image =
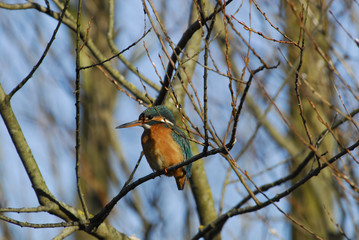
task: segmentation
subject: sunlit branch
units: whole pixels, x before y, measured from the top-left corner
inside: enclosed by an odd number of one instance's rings
[[[65,4],[60,16],[59,15],[59,20],[57,25],[54,30],[49,42],[48,43],[43,53],[38,61],[34,66],[30,72],[8,95],[10,99],[11,99],[14,94],[24,86],[27,82],[33,75],[39,67],[43,61],[47,54],[50,49],[51,46],[54,41],[58,31],[62,23],[68,6],[69,0],[66,0]],[[29,5],[25,5],[27,6],[37,8],[40,6],[36,4],[31,4]],[[50,8],[46,10],[50,11]],[[1,6],[2,2],[1,4],[0,2],[0,8]],[[20,5],[22,4],[17,4]]]
[[[179,168],[194,162],[205,157],[220,153],[222,153],[226,151],[225,147],[221,147],[219,148],[213,149],[209,151],[200,153],[180,163],[170,167],[165,170],[156,171],[146,176],[139,179],[132,183],[127,185],[123,188],[121,190],[100,212],[90,219],[90,224],[86,227],[86,231],[89,232],[96,228],[103,222],[120,199],[126,195],[126,194],[145,182],[165,174],[166,172],[170,172],[175,170]]]
[[[24,222],[20,221],[7,217],[3,215],[0,215],[0,219],[9,223],[11,223],[17,225],[21,227],[36,228],[56,228],[63,227],[76,226],[80,226],[80,222],[70,222],[52,223],[43,223],[43,224]],[[83,224],[82,222],[81,224]]]
[[[107,62],[104,62],[102,66],[115,80],[113,81],[125,88],[138,99],[148,104],[148,100],[141,91],[136,88],[135,85],[127,81],[123,75],[122,75]],[[35,9],[48,15],[58,20],[60,19],[60,14],[52,11],[38,4],[27,4],[24,6],[21,5],[11,9],[12,4],[6,4],[0,2],[0,7],[7,8],[11,10],[28,9]],[[85,30],[80,29],[81,38],[84,42],[86,39],[86,45],[92,54],[94,55],[98,62],[102,62],[106,60],[106,59],[101,52],[94,43],[91,38],[86,38],[87,34]],[[70,13],[66,12],[62,22],[68,26],[72,31],[76,32],[76,22]],[[60,10],[64,8],[64,5],[60,2],[56,0],[53,1],[59,6]]]
[[[191,240],[195,240],[199,239],[207,233],[213,229],[218,226],[222,226],[228,219],[234,216],[242,214],[256,211],[265,207],[269,205],[274,202],[278,202],[281,199],[288,195],[292,192],[299,187],[304,184],[312,178],[316,176],[324,169],[329,166],[326,162],[320,166],[312,170],[305,176],[283,192],[277,194],[272,198],[264,202],[259,205],[250,206],[242,208],[236,207],[233,208],[220,216],[214,221],[210,224],[200,230]],[[344,150],[339,153],[327,161],[330,164],[332,164],[343,156],[347,154],[347,150]],[[355,150],[359,145],[359,141],[354,143],[354,144],[347,148],[351,151]]]
[[[60,234],[59,234],[55,237],[51,240],[62,240],[69,236],[73,233],[77,231],[78,229],[79,231],[79,226],[70,226],[72,227],[67,227],[62,230]]]
[[[49,206],[38,206],[40,207],[35,207],[13,208],[0,208],[0,212],[8,212],[25,213],[42,212],[46,212],[50,211],[55,208]]]
[[[86,218],[87,219],[89,218],[89,214],[87,206],[84,197],[83,191],[81,186],[80,171],[80,152],[81,154],[80,148],[81,144],[80,137],[81,139],[80,126],[80,54],[81,50],[80,35],[80,25],[82,5],[82,0],[78,0],[77,18],[76,23],[77,26],[76,31],[76,68],[75,91],[75,95],[76,103],[75,101],[76,113],[76,144],[75,148],[76,154],[76,166],[75,164],[77,189],[79,199]]]
[[[164,83],[158,96],[154,104],[154,105],[158,105],[162,103],[166,95],[169,84],[169,82],[172,76],[174,68],[174,64],[176,63],[177,59],[177,57],[184,48],[195,32],[201,28],[201,24],[200,21],[196,21],[185,31],[177,45],[174,52],[172,53],[169,64],[168,63],[166,74],[164,78]],[[209,21],[215,17],[219,10],[220,9],[216,9],[210,16],[205,19],[205,21]],[[226,2],[226,6],[232,2],[232,0],[230,0]]]

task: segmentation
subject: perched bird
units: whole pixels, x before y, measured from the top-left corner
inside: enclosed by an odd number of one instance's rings
[[[175,119],[171,111],[166,107],[162,105],[154,106],[147,109],[140,114],[139,119],[134,121],[117,126],[116,128],[124,128],[136,126],[140,126],[144,128],[144,131],[141,138],[142,147],[147,160],[151,168],[156,171],[164,169],[166,173],[165,176],[174,176],[176,181],[178,190],[183,190],[186,180],[191,176],[191,164],[185,166],[177,169],[175,171],[167,172],[167,168],[177,164],[191,157],[192,157],[192,152],[188,141],[184,132],[175,125]]]

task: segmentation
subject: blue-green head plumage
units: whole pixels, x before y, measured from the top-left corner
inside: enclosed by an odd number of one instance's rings
[[[172,113],[168,108],[163,105],[157,105],[159,106],[155,106],[148,108],[140,114],[139,119],[149,118],[153,118],[159,116],[161,116],[168,120],[174,124],[175,124],[175,119]]]

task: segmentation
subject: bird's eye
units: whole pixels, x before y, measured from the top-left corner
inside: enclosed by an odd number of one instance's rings
[[[151,115],[149,116],[145,117],[149,120],[153,119],[153,116]]]
[[[139,120],[143,120],[144,118],[144,114],[140,114],[139,119]]]

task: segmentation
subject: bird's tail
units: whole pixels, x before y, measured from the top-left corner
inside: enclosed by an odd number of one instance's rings
[[[186,176],[185,175],[181,177],[175,177],[175,178],[177,185],[178,190],[183,190],[184,188],[185,183],[186,179]]]
[[[175,170],[174,174],[173,174],[176,180],[178,190],[183,190],[184,188],[185,183],[188,178],[189,180],[189,178],[191,174],[191,164],[182,168]]]

